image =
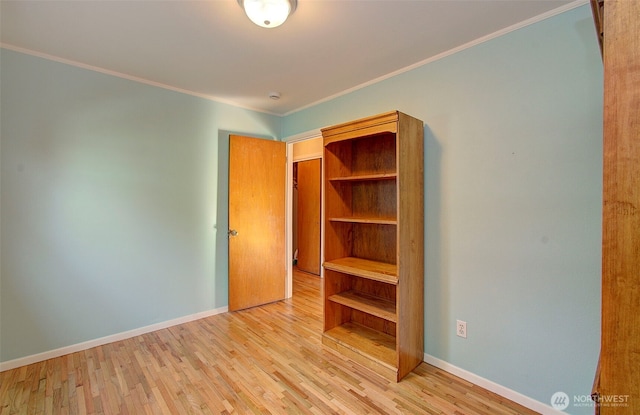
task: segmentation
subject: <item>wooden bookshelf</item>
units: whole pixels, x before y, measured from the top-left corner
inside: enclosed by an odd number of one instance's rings
[[[424,124],[419,120],[396,111],[324,129],[325,227],[324,330],[322,343],[393,381],[399,381],[423,360],[423,319],[424,255],[423,148]]]

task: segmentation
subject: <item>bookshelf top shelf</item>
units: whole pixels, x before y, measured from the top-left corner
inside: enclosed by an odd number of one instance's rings
[[[356,175],[337,177],[333,177],[329,178],[329,181],[337,181],[335,182],[344,181],[351,181],[355,182],[360,181],[366,181],[389,180],[393,180],[397,179],[397,173],[392,173],[369,174],[363,175]]]
[[[357,139],[371,135],[389,133],[393,134],[397,133],[397,123],[399,116],[399,111],[390,112],[345,123],[322,129],[322,133],[325,145],[334,142]]]
[[[397,265],[353,257],[345,257],[325,262],[324,265],[325,269],[348,274],[381,282],[398,285],[398,272]]]
[[[357,223],[365,224],[384,225],[397,225],[398,221],[394,218],[381,218],[358,216],[352,216],[348,217],[333,217],[328,220],[332,222]]]

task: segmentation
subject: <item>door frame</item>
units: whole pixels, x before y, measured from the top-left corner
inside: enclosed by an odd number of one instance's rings
[[[293,153],[293,145],[299,142],[322,137],[320,129],[316,129],[284,138],[282,141],[286,142],[287,165],[286,180],[286,233],[286,245],[285,250],[287,257],[286,298],[292,297],[293,293],[293,268],[292,264],[293,258],[293,167],[294,162],[316,159],[321,159],[321,168],[324,172],[324,165],[323,152],[302,157],[294,160]],[[320,235],[321,239],[320,248],[320,260],[321,264],[320,271],[320,278],[324,278],[324,271],[322,264],[324,261],[324,218],[324,196],[325,192],[324,185],[324,180],[321,180],[321,228]]]

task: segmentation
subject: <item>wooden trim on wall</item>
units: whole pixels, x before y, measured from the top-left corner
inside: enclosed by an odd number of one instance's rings
[[[618,0],[606,0],[604,11],[604,130],[603,225],[602,258],[602,331],[599,391],[601,401],[600,410],[602,415],[640,414],[640,377],[637,372],[640,367],[640,1]],[[616,405],[607,404],[617,397]]]

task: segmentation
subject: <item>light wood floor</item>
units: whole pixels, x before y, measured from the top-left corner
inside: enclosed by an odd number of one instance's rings
[[[320,279],[298,272],[294,278],[294,295],[292,299],[234,313],[226,313],[0,373],[0,414],[248,414],[395,414],[536,414],[501,397],[424,363],[398,384],[388,382],[370,371],[333,353],[321,345],[322,311],[320,297]]]

